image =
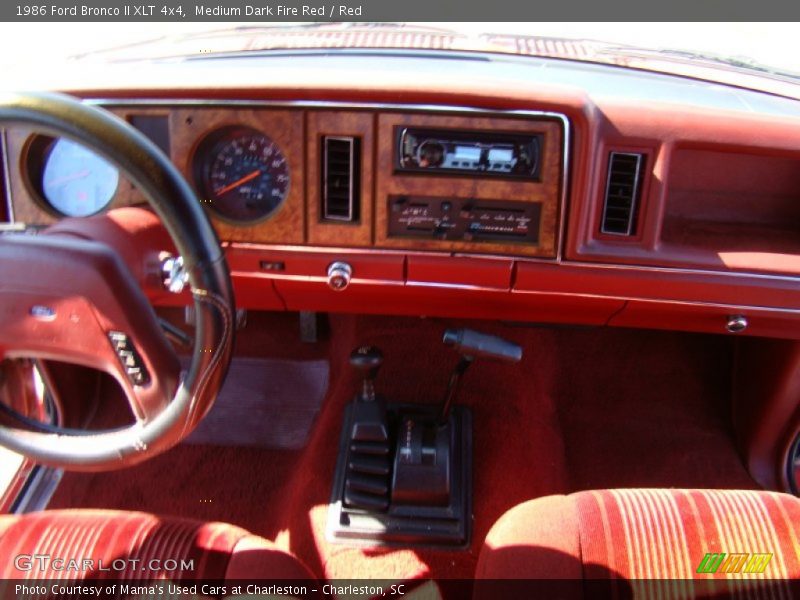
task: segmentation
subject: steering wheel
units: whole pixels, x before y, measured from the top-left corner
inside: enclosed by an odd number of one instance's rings
[[[128,266],[109,245],[90,240],[58,235],[0,235],[0,358],[39,358],[91,367],[109,373],[120,383],[136,422],[121,429],[88,432],[60,427],[38,428],[0,422],[0,445],[45,464],[74,470],[97,471],[135,464],[166,450],[188,435],[211,407],[227,372],[232,350],[234,315],[233,291],[226,261],[215,233],[194,192],[168,158],[151,141],[127,123],[105,111],[60,94],[0,94],[0,126],[25,125],[38,132],[79,142],[116,165],[145,197],[166,228],[183,262],[196,313],[195,342],[189,368],[182,372],[179,360],[163,333],[151,304]]]

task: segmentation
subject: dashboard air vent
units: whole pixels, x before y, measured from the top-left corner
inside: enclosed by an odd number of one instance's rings
[[[638,213],[638,202],[641,191],[642,175],[646,156],[638,153],[611,152],[609,156],[607,180],[605,190],[603,215],[601,227],[601,233],[628,236],[634,235],[636,231],[636,224]]]
[[[355,222],[359,221],[360,197],[359,183],[360,179],[360,149],[359,140],[353,137],[327,136],[323,138],[322,191],[322,220],[346,222]]]

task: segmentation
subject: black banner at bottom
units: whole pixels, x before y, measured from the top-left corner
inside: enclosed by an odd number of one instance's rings
[[[589,598],[642,599],[671,597],[692,598],[732,598],[756,592],[767,597],[800,597],[800,581],[700,576],[696,579],[672,580],[553,580],[513,579],[491,580],[453,579],[393,581],[389,580],[332,580],[325,582],[310,580],[187,580],[181,581],[159,580],[122,580],[95,578],[48,580],[0,580],[0,597],[4,600],[79,600],[87,599],[190,600],[205,598],[293,598],[305,600],[389,598],[437,599],[488,598]]]

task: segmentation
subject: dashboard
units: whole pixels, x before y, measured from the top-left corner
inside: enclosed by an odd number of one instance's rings
[[[471,64],[472,79],[442,69],[437,58],[342,57],[305,69],[302,56],[292,63],[233,60],[211,89],[203,85],[199,63],[155,66],[156,72],[131,70],[126,81],[89,81],[65,88],[114,112],[159,145],[194,187],[225,247],[240,308],[495,318],[522,322],[628,326],[800,339],[800,122],[797,101],[693,80],[557,61],[494,60]],[[4,139],[7,202],[10,221],[41,227],[71,216],[84,216],[144,203],[137,190],[108,164],[69,143],[19,129],[9,129]],[[267,65],[271,82],[245,85],[245,81]],[[157,294],[157,305],[181,300]]]
[[[533,113],[505,117],[477,111],[468,114],[345,109],[309,110],[294,107],[214,108],[199,106],[155,108],[144,105],[111,109],[152,139],[181,169],[194,188],[224,241],[275,244],[332,243],[357,247],[396,248],[556,257],[564,166],[564,142],[568,121],[560,114]],[[140,203],[144,200],[108,163],[75,143],[23,132],[12,132],[10,139],[11,161],[19,164],[21,177],[12,181],[12,196],[24,198],[22,209],[33,222],[47,224],[65,216],[87,216],[111,208]]]

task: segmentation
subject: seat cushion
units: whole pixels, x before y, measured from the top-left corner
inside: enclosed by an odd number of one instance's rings
[[[162,517],[147,513],[99,510],[55,510],[18,516],[0,515],[0,579],[60,579],[64,578],[121,579],[169,579],[174,581],[192,579],[309,579],[313,576],[302,563],[270,542],[233,525]]]
[[[653,596],[653,579],[668,587],[676,580],[707,581],[758,579],[770,579],[777,598],[793,592],[788,581],[800,577],[800,499],[784,494],[759,491],[647,489],[622,489],[579,492],[568,496],[554,496],[533,500],[515,507],[500,518],[488,535],[479,558],[476,577],[487,579],[526,578],[543,580],[576,579],[619,582],[622,595]],[[560,589],[568,596],[582,597],[583,588],[565,585]],[[483,586],[488,594],[492,588]]]

